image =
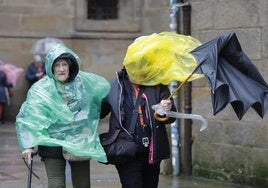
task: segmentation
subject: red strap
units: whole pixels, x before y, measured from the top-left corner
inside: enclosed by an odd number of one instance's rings
[[[142,111],[141,105],[138,106],[138,110],[140,125],[143,126],[144,126],[144,121]],[[133,84],[133,87],[135,92],[136,100],[139,94],[140,88],[137,86],[139,85]]]

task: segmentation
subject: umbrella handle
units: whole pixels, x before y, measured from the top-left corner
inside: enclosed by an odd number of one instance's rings
[[[173,90],[171,94],[167,99],[168,100],[170,100],[175,93],[179,91],[190,78],[194,73],[197,69],[197,67],[186,79],[182,82],[181,83],[177,88]],[[169,119],[169,118],[168,116],[164,117],[160,117],[155,111],[154,113],[154,118],[159,121],[165,121]]]
[[[160,117],[155,111],[154,114],[154,118],[159,121],[166,121],[171,117],[166,116],[164,117]]]

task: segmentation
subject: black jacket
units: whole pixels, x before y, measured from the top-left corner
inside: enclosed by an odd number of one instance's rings
[[[166,99],[170,96],[170,92],[167,86],[163,85],[159,85],[155,86],[140,86],[140,92],[144,93],[147,97],[150,111],[149,115],[151,124],[151,134],[153,142],[153,150],[152,163],[155,163],[170,157],[170,147],[167,133],[165,125],[174,122],[175,120],[174,118],[170,118],[166,121],[162,122],[155,119],[153,115],[154,111],[150,106],[160,103],[161,99]],[[110,80],[111,89],[109,95],[102,101],[101,119],[111,113],[109,121],[109,132],[113,132],[114,130],[121,129],[123,117],[124,109],[123,100],[124,102],[123,87],[123,80],[125,77],[121,75],[126,74],[122,71],[117,73],[117,78]],[[172,99],[173,106],[171,110],[176,112],[175,106]]]

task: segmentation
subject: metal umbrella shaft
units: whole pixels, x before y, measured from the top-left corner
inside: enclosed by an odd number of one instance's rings
[[[181,89],[184,85],[184,84],[188,82],[188,81],[193,75],[197,69],[198,68],[200,67],[198,65],[193,72],[182,82],[180,84],[176,89],[174,89],[170,96],[166,99],[169,100],[170,100],[173,95]]]
[[[170,100],[174,94],[180,90],[188,81],[193,75],[200,66],[200,65],[203,63],[199,64],[189,76],[182,82],[181,83],[177,88],[173,90],[171,94],[167,99],[168,100]],[[164,117],[160,117],[155,111],[154,115],[155,119],[157,119],[159,121],[165,121],[169,119],[169,118],[168,116]]]

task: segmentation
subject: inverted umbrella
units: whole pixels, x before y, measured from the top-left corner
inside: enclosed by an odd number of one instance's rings
[[[237,37],[235,33],[223,33],[217,37],[208,42],[207,42],[196,48],[190,53],[194,56],[199,65],[198,71],[204,74],[211,88],[211,95],[214,116],[221,111],[230,103],[240,121],[246,112],[251,106],[257,112],[259,116],[263,117],[268,106],[267,103],[267,98],[268,86],[259,72],[248,57],[242,50]]]
[[[137,38],[128,48],[123,63],[128,73],[130,79],[133,83],[141,85],[145,85],[150,86],[160,84],[168,85],[172,81],[178,81],[183,82],[191,75],[191,77],[187,80],[190,81],[204,76],[201,74],[191,74],[196,67],[197,63],[193,57],[189,52],[195,48],[201,45],[201,42],[194,38],[190,36],[182,35],[170,32],[163,32],[158,34],[153,34]]]

